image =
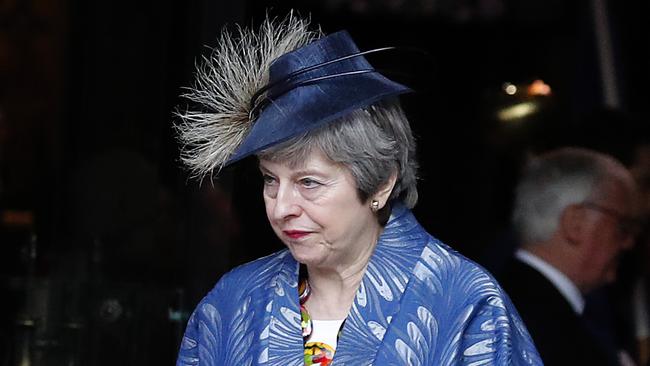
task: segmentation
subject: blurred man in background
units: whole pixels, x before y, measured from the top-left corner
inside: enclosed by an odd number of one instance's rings
[[[540,155],[529,162],[517,187],[513,220],[520,244],[514,256],[501,273],[500,280],[525,322],[546,365],[610,365],[629,364],[629,357],[618,351],[616,346],[602,341],[583,318],[585,302],[584,295],[604,284],[615,281],[619,254],[633,245],[637,231],[637,192],[635,182],[628,170],[614,158],[591,150],[574,148],[562,148]]]

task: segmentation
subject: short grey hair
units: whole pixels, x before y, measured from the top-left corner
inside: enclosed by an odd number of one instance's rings
[[[518,234],[522,244],[533,244],[548,240],[557,229],[560,217],[567,207],[574,204],[579,204],[591,199],[595,199],[606,180],[616,178],[615,170],[625,169],[618,161],[606,155],[591,150],[580,148],[567,147],[554,150],[531,159],[528,163],[516,188],[516,194],[512,218],[513,225]],[[612,164],[616,167],[613,171]]]
[[[350,171],[356,182],[359,199],[364,202],[378,191],[380,187],[388,181],[392,174],[396,174],[398,178],[388,201],[400,200],[409,208],[415,207],[418,196],[416,184],[418,164],[415,157],[415,141],[408,121],[396,97],[353,112],[316,130],[311,131],[258,153],[258,158],[274,161],[286,161],[293,165],[297,165],[316,148],[321,150],[332,162],[343,164]]]

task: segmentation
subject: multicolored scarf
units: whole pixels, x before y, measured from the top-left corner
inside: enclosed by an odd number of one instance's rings
[[[332,362],[335,351],[330,345],[322,342],[307,342],[313,331],[313,322],[305,306],[304,305],[308,299],[311,292],[307,277],[306,275],[301,275],[299,283],[299,298],[301,318],[302,333],[304,344],[304,360],[306,366],[316,365],[323,366],[329,366]],[[343,323],[336,338],[339,339],[343,328]],[[301,270],[301,274],[307,272]]]

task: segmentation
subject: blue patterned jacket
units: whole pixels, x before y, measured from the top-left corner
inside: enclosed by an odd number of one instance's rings
[[[399,205],[394,208],[390,219],[379,239],[341,334],[333,361],[335,365],[542,365],[541,360],[525,327],[507,296],[489,273],[428,234],[405,207]],[[303,365],[304,361],[297,287],[299,266],[287,250],[279,252],[238,267],[223,276],[212,291],[200,302],[189,320],[176,365],[234,365]]]

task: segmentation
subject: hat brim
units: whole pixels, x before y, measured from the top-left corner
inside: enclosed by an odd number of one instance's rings
[[[315,130],[356,110],[369,106],[387,98],[410,92],[409,88],[385,78],[378,73],[371,77],[367,75],[363,77],[343,76],[341,80],[333,79],[313,85],[308,85],[297,88],[281,98],[271,102],[257,120],[248,135],[227,163],[228,165],[312,130]]]

